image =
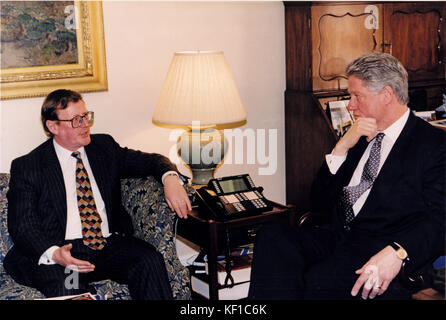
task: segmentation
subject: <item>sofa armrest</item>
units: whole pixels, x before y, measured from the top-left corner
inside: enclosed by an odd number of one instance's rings
[[[7,173],[0,173],[0,274],[4,271],[3,266],[3,262],[6,255],[9,250],[13,245],[7,227],[7,214],[8,204],[6,196],[8,189],[9,183],[9,179],[10,175]]]
[[[175,241],[176,213],[171,211],[166,202],[164,196],[164,189],[162,185],[152,177],[132,179],[125,179],[121,180],[121,188],[122,204],[131,217],[133,225],[135,231],[134,236],[144,240],[151,244],[163,255],[173,294],[175,299],[190,299],[190,293],[189,284],[190,280],[188,270],[180,262],[177,255]],[[190,186],[185,186],[189,195],[192,192]]]

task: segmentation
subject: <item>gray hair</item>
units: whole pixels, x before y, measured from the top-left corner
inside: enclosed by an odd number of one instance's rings
[[[408,90],[408,76],[407,72],[401,63],[396,58],[389,54],[383,53],[369,53],[358,58],[349,64],[346,71],[348,77],[355,76],[364,81],[365,86],[370,90],[374,92],[380,92],[386,85],[392,88],[399,102],[406,105],[409,101]]]

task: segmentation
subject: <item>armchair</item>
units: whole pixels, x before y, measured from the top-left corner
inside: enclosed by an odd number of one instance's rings
[[[152,177],[138,179],[121,179],[121,195],[123,205],[131,217],[135,231],[135,236],[151,243],[163,255],[174,298],[180,300],[190,299],[189,272],[180,262],[177,255],[175,244],[175,232],[176,214],[170,210],[164,198],[162,185]],[[6,196],[9,180],[9,174],[0,172],[0,300],[13,300],[20,299],[25,300],[45,298],[40,292],[33,288],[20,285],[13,280],[5,271],[3,267],[3,261],[9,249],[13,244],[7,229],[7,210],[8,206]],[[122,285],[110,280],[97,281],[92,284],[99,294],[106,295],[107,299],[113,300],[118,299],[126,300],[130,299],[129,292],[126,285]],[[193,191],[192,187],[186,186],[187,191],[190,196]]]

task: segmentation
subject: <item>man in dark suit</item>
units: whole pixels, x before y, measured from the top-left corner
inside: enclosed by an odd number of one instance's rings
[[[82,293],[90,289],[89,282],[105,279],[111,279],[128,284],[133,299],[171,299],[172,295],[163,258],[150,244],[133,237],[132,224],[120,201],[120,179],[128,177],[143,177],[151,175],[163,182],[166,200],[179,217],[186,218],[191,206],[187,195],[179,179],[176,167],[163,155],[151,154],[120,147],[110,135],[90,135],[90,127],[93,123],[93,113],[88,111],[80,94],[69,90],[56,90],[48,95],[42,106],[41,115],[42,124],[50,138],[28,154],[13,160],[11,167],[11,176],[8,196],[8,229],[14,243],[4,262],[5,269],[20,283],[35,287],[48,297]],[[69,275],[75,280],[69,270],[76,270],[78,277],[77,284],[66,280]]]
[[[324,214],[326,223],[317,228],[290,229],[279,225],[259,231],[255,245],[251,277],[250,299],[352,299],[356,298],[405,299],[410,298],[411,292],[398,278],[402,265],[408,273],[426,273],[435,258],[444,253],[445,248],[446,178],[446,134],[414,115],[408,108],[408,74],[399,61],[390,55],[374,53],[356,59],[347,67],[348,87],[351,98],[348,108],[353,114],[356,120],[348,131],[338,142],[326,159],[313,185],[312,194],[313,210]]]

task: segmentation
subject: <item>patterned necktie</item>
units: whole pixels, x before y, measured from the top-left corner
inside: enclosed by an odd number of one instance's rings
[[[105,246],[106,241],[102,234],[101,227],[102,220],[98,214],[89,178],[80,156],[80,152],[77,151],[70,154],[77,159],[76,170],[76,189],[78,206],[82,227],[83,243],[94,250],[100,250]]]
[[[369,157],[364,167],[360,181],[359,185],[351,186],[347,186],[343,188],[341,195],[341,206],[345,213],[346,217],[346,224],[348,225],[354,218],[353,205],[360,197],[365,191],[372,187],[374,181],[377,175],[380,162],[381,147],[382,141],[384,137],[384,133],[378,133],[375,139],[375,141],[371,149]]]

